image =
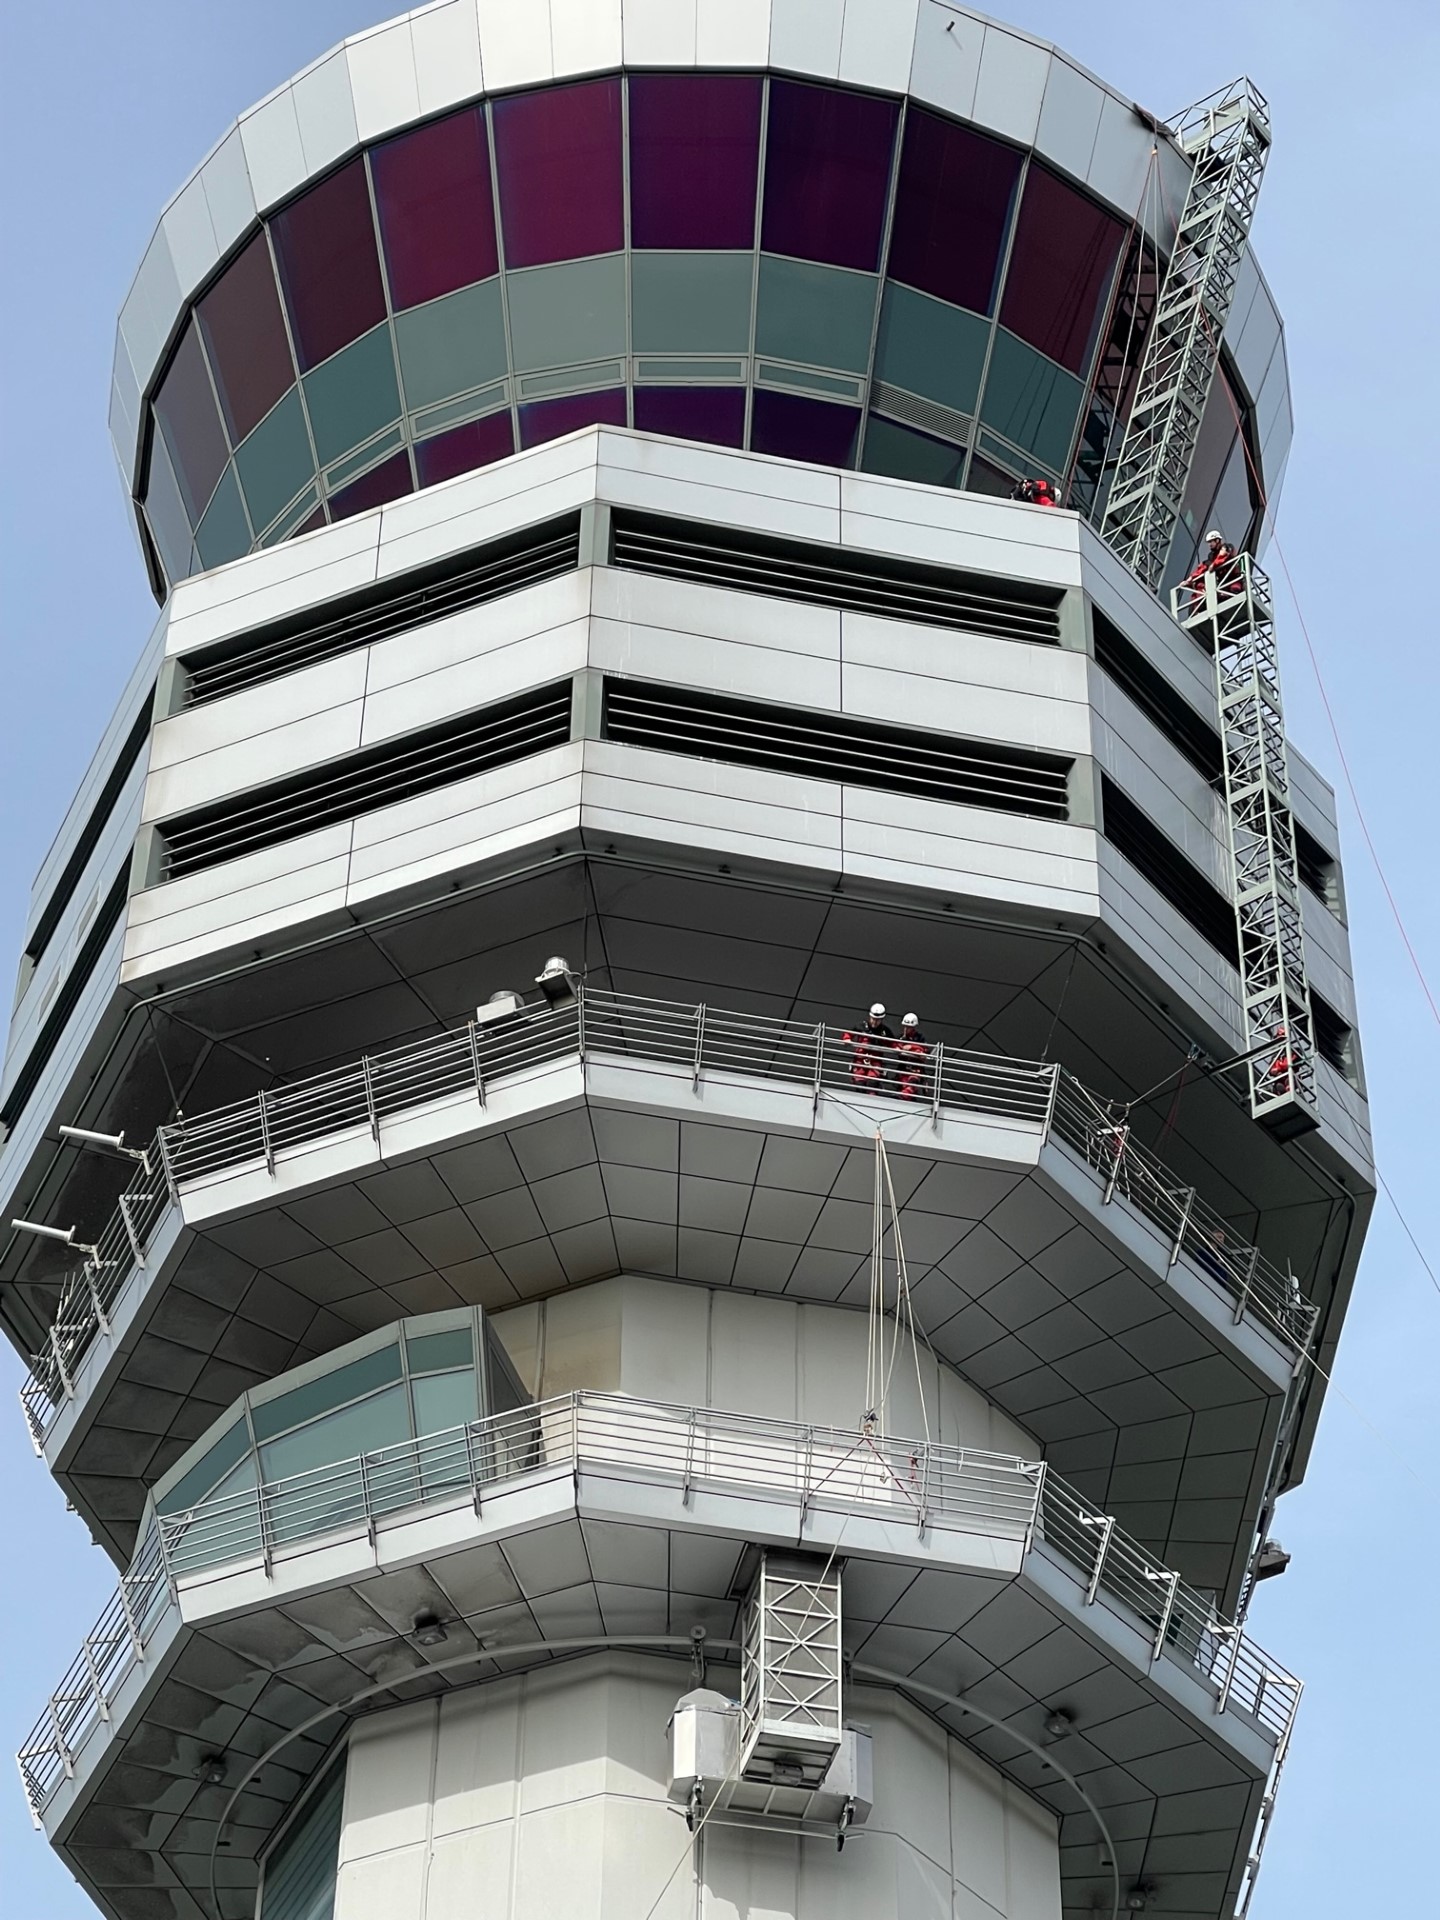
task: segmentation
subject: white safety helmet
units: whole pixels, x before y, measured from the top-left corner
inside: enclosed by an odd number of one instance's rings
[[[1223,544],[1224,536],[1218,529],[1213,529],[1208,530],[1204,537],[1207,543],[1219,543]]]
[[[883,1017],[886,1010],[883,1004],[877,1002],[871,1006],[869,1011],[872,1018]]]
[[[903,1018],[902,1025],[907,1027],[919,1025],[918,1016],[913,1012],[909,1012]]]

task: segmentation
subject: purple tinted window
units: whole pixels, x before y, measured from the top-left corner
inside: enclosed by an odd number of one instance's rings
[[[989,315],[993,310],[998,272],[1020,169],[1020,155],[990,139],[912,107],[907,117],[888,257],[888,274],[904,283],[974,312]]]
[[[385,306],[364,160],[357,158],[309,191],[275,219],[272,228],[280,274],[302,371],[307,371],[385,319]]]
[[[623,192],[620,82],[610,79],[499,99],[492,106],[506,266],[523,267],[620,250],[623,244]]]
[[[777,79],[771,82],[766,154],[762,245],[765,250],[872,272],[878,263],[891,154],[898,111],[895,102]]]
[[[713,387],[638,387],[634,396],[634,425],[639,430],[670,435],[683,439],[739,448],[744,444],[745,389]]]
[[[460,426],[418,443],[415,450],[420,486],[429,486],[492,463],[513,453],[514,445],[510,413],[505,411]]]
[[[198,306],[198,317],[233,444],[242,441],[296,380],[267,239],[262,230],[246,245]]]
[[[758,76],[706,74],[650,74],[633,76],[629,83],[631,242],[636,248],[749,249],[754,243],[762,86]]]
[[[329,510],[331,520],[336,521],[384,504],[412,492],[413,488],[408,454],[402,450],[330,497]]]
[[[626,426],[626,393],[624,389],[611,389],[597,392],[565,396],[521,406],[519,410],[521,446],[529,448],[587,426],[602,424]]]
[[[322,506],[317,505],[314,509],[300,525],[294,529],[288,537],[295,538],[319,529],[326,524],[325,511]]]
[[[229,456],[196,325],[193,321],[188,325],[154,402],[154,410],[171,453],[174,469],[192,524],[198,523]]]
[[[856,409],[789,394],[759,389],[755,390],[751,428],[751,450],[841,468],[852,466],[860,415]]]
[[[371,166],[393,307],[399,310],[417,305],[493,275],[498,266],[488,152],[482,110],[472,107],[380,145],[371,152]]]
[[[1076,374],[1085,372],[1122,238],[1122,224],[1038,164],[1032,163],[1024,187],[1000,313],[1001,323],[1044,354]]]

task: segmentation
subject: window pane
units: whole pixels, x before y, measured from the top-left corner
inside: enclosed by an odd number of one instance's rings
[[[1012,499],[1017,482],[1016,478],[983,459],[977,454],[972,459],[966,489],[1005,499]]]
[[[626,425],[626,391],[622,388],[590,393],[564,396],[519,407],[521,446],[528,448],[595,424]]]
[[[245,1422],[242,1418],[220,1436],[200,1459],[156,1504],[158,1512],[169,1515],[196,1504],[245,1456],[249,1447],[249,1437]]]
[[[441,1433],[479,1419],[477,1384],[473,1370],[436,1374],[412,1380],[415,1426],[418,1436]]]
[[[328,504],[332,522],[384,504],[413,492],[413,485],[408,454],[401,451],[350,485],[331,495]]]
[[[631,261],[633,350],[638,353],[748,353],[755,267],[753,254],[681,253],[636,254]]]
[[[197,307],[199,319],[233,444],[246,437],[294,382],[295,372],[281,309],[267,237],[263,230],[248,243]]]
[[[618,250],[623,244],[620,81],[609,79],[499,99],[492,107],[506,266],[523,267]]]
[[[515,368],[524,371],[584,363],[626,352],[625,255],[614,255],[561,264],[537,271],[506,275]]]
[[[298,390],[291,390],[236,452],[236,465],[255,528],[262,531],[314,476],[314,461]]]
[[[1020,154],[974,132],[912,107],[906,122],[887,268],[892,277],[975,313],[992,314],[1000,263],[1020,169]]]
[[[745,390],[741,388],[697,387],[637,387],[634,397],[634,424],[637,429],[690,440],[738,448],[744,445]]]
[[[507,364],[499,279],[493,279],[397,316],[394,324],[407,405],[413,411],[505,377]]]
[[[631,242],[637,248],[729,249],[753,247],[762,86],[759,76],[706,74],[648,74],[632,76],[629,83]]]
[[[488,152],[482,110],[474,106],[374,148],[371,165],[393,308],[400,311],[494,275],[498,265]]]
[[[974,411],[991,331],[989,322],[910,289],[887,283],[877,344],[876,378],[969,415]]]
[[[430,486],[508,456],[514,451],[511,417],[508,409],[450,430],[418,443],[415,449],[416,464],[421,486]]]
[[[404,1387],[398,1384],[344,1409],[318,1417],[292,1432],[259,1447],[262,1480],[268,1483],[401,1442],[412,1437]]]
[[[761,255],[756,327],[756,352],[792,361],[863,373],[868,366],[879,282],[875,277],[808,263]]]
[[[235,473],[232,467],[225,472],[196,532],[196,545],[202,567],[206,569],[224,564],[248,552],[251,544],[251,534]]]
[[[1083,373],[1088,364],[1122,238],[1122,224],[1039,165],[1032,162],[1022,197],[1014,243],[1006,276],[1000,318],[1006,327],[1072,372]]]
[[[860,416],[857,409],[779,392],[755,390],[750,442],[753,451],[838,467],[851,466]]]
[[[302,372],[313,367],[385,319],[385,306],[364,160],[357,158],[308,192],[274,220],[273,231],[280,274]]]
[[[172,585],[185,578],[190,571],[192,527],[179,492],[163,436],[153,434],[144,499],[145,515],[167,577]]]
[[[229,455],[196,326],[193,320],[187,327],[154,402],[154,412],[164,433],[180,488],[193,524],[200,520]]]
[[[474,1367],[474,1344],[472,1327],[465,1325],[437,1333],[406,1337],[407,1366],[411,1376],[432,1371],[444,1371],[460,1367]]]
[[[305,396],[319,463],[325,467],[353,447],[357,447],[398,417],[401,408],[389,327],[382,325],[332,358],[304,380]]]
[[[252,1406],[251,1421],[257,1439],[265,1440],[402,1377],[398,1345],[392,1341],[374,1352],[323,1373],[311,1381],[274,1398]]]
[[[957,487],[965,456],[965,449],[872,414],[867,425],[861,466],[864,472],[948,487]]]
[[[984,422],[1053,472],[1063,472],[1084,392],[1079,382],[1002,330],[997,328],[981,406],[981,416]]]
[[[778,79],[771,81],[767,138],[762,243],[765,250],[870,271],[877,268],[890,163],[898,107],[889,101]]]

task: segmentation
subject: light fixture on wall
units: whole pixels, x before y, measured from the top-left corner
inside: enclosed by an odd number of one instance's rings
[[[447,1638],[447,1628],[436,1613],[426,1610],[415,1615],[412,1625],[413,1636],[417,1645],[424,1647],[431,1647],[444,1643]]]
[[[1049,1713],[1044,1722],[1044,1732],[1048,1740],[1055,1741],[1065,1738],[1073,1729],[1074,1722],[1072,1716],[1063,1710],[1057,1709]]]

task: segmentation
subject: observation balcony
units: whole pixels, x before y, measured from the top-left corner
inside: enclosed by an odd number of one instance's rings
[[[1285,1753],[1302,1689],[1242,1631],[1047,1466],[1002,1454],[605,1394],[578,1391],[160,1516],[18,1757],[33,1815],[115,1920],[140,1913],[135,1887],[166,1888],[174,1915],[200,1916],[227,1831],[247,1852],[226,1858],[219,1913],[247,1914],[249,1857],[354,1711],[511,1670],[557,1650],[707,1629],[710,1652],[733,1649],[742,1557],[751,1544],[799,1544],[841,1557],[849,1657],[964,1696],[974,1709],[941,1716],[993,1761],[1076,1823],[1063,1852],[1066,1908],[1085,1909],[1110,1879],[1073,1790],[1005,1731],[1008,1723],[1034,1741],[1057,1711],[1071,1722],[1055,1757],[1074,1778],[1104,1774],[1103,1804],[1126,1803],[1120,1871],[1138,1871],[1147,1835],[1165,1833],[1185,1911],[1217,1912],[1239,1887],[1256,1821]],[[420,1641],[413,1622],[424,1612],[444,1626],[440,1640]],[[113,1851],[123,1821],[131,1853]]]
[[[463,1280],[489,1309],[629,1270],[849,1305],[868,1297],[872,1139],[879,1128],[889,1144],[918,1316],[936,1351],[1044,1442],[1051,1457],[1204,1585],[1229,1592],[1285,1391],[1313,1329],[1313,1309],[1297,1285],[1134,1140],[1122,1115],[1056,1066],[936,1046],[921,1058],[890,1054],[878,1072],[831,1026],[752,1017],[581,987],[573,1000],[391,1051],[163,1129],[88,1262],[69,1278],[50,1337],[21,1392],[33,1439],[78,1504],[128,1558],[146,1490],[195,1436],[180,1394],[155,1385],[182,1346],[192,1388],[213,1408],[258,1379],[418,1307],[366,1240],[376,1177],[404,1180],[427,1221],[443,1208],[447,1246],[476,1246]],[[278,1322],[287,1302],[324,1306],[336,1331],[324,1344],[293,1342],[247,1380],[222,1342],[256,1273]],[[323,1257],[297,1252],[296,1220],[318,1194],[331,1227]],[[102,1509],[87,1494],[91,1462],[104,1460],[111,1500],[121,1462],[132,1476],[124,1509]],[[1167,1467],[1135,1495],[1120,1468],[1163,1446]],[[408,1207],[404,1221],[420,1246],[430,1231]],[[195,1385],[212,1365],[230,1391]]]

